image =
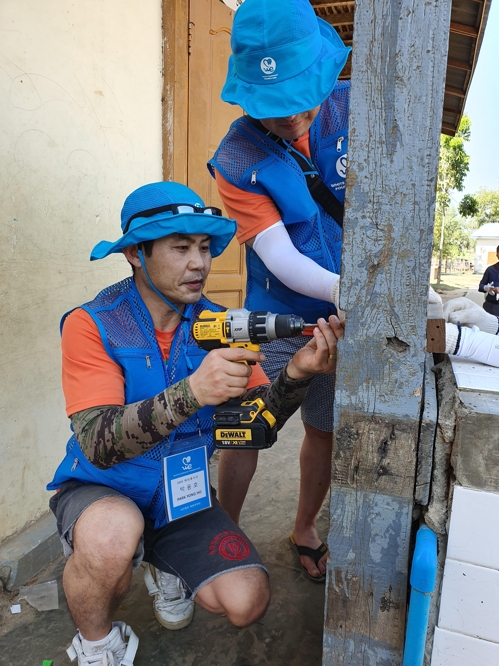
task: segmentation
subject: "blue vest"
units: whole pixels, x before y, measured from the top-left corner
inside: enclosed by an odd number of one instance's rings
[[[283,148],[267,137],[250,123],[246,117],[241,117],[233,123],[208,166],[213,176],[215,167],[228,182],[245,191],[270,196],[274,201],[295,247],[302,253],[328,270],[340,274],[342,229],[336,222],[310,195],[303,172],[293,157]],[[350,85],[348,81],[340,81],[322,106],[310,129],[311,160],[322,179],[340,201],[344,201],[348,136],[348,116]],[[245,307],[251,310],[265,310],[282,314],[294,313],[303,317],[307,321],[316,321],[318,317],[326,317],[336,311],[332,304],[302,295],[289,289],[272,274],[252,249],[247,247],[247,291]]]
[[[172,344],[168,362],[164,362],[155,335],[153,321],[131,277],[101,291],[94,300],[81,307],[90,314],[97,326],[107,353],[121,368],[125,379],[125,405],[153,397],[169,386],[183,379],[198,368],[207,353],[198,347],[191,334],[191,323],[201,311],[207,309],[218,312],[225,309],[202,297],[198,303],[186,307],[184,314],[191,322],[182,322],[178,327]],[[157,528],[167,523],[165,504],[162,462],[163,457],[194,448],[205,443],[208,447],[208,457],[212,455],[214,449],[211,431],[214,407],[208,406],[201,409],[155,446],[142,455],[103,470],[91,464],[81,450],[74,434],[69,440],[64,458],[47,490],[56,490],[63,482],[71,480],[109,486],[123,493],[137,504],[146,518],[154,520]],[[65,319],[68,313],[61,320],[61,331]],[[199,438],[199,429],[203,437]]]

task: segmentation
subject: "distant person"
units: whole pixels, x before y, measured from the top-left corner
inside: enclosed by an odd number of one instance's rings
[[[487,268],[479,285],[479,291],[487,294],[483,307],[487,312],[496,316],[499,316],[499,261],[493,265],[492,265]],[[499,245],[496,249],[496,255],[499,260]]]

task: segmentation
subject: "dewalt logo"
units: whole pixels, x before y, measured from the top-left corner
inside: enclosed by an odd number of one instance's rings
[[[235,430],[220,430],[216,429],[216,440],[251,440],[251,429]]]

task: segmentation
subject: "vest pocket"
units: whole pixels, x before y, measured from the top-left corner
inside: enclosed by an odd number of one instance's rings
[[[92,465],[87,459],[80,461],[81,465],[96,482],[113,488],[121,492],[136,503],[142,511],[147,511],[150,505],[158,484],[162,476],[161,462],[146,459],[140,457],[120,463],[106,470],[99,469]]]
[[[84,483],[98,484],[114,488],[135,502],[143,512],[147,513],[158,485],[162,480],[162,469],[161,462],[145,458],[140,456],[132,460],[120,463],[108,469],[102,470],[96,467],[89,462],[78,445],[70,440],[70,444],[66,455],[56,472],[54,480],[48,485],[47,489],[57,489],[64,481],[77,480]]]

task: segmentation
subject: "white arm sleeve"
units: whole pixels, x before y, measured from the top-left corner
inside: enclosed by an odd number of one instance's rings
[[[338,281],[339,276],[319,266],[316,262],[302,254],[295,248],[282,221],[280,221],[256,235],[252,248],[271,272],[286,286],[296,292],[307,296],[333,303],[332,291],[334,284]]]
[[[482,332],[475,325],[471,329],[463,326],[461,329],[461,336],[459,350],[455,357],[463,358],[471,360],[496,367],[499,367],[499,336]]]

